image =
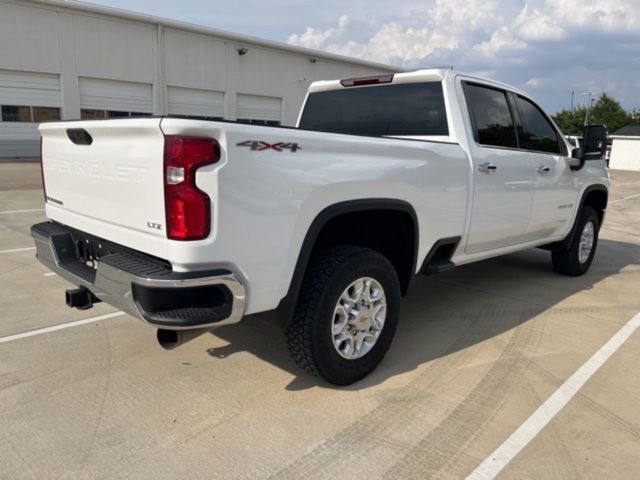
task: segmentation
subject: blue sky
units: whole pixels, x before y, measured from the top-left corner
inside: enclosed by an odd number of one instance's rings
[[[640,108],[640,0],[399,0],[393,1],[365,0],[306,2],[287,0],[218,0],[214,2],[203,0],[93,0],[97,3],[327,51],[410,68],[430,66],[453,65],[459,70],[481,74],[519,87],[531,93],[551,112],[569,107],[573,89],[576,103],[586,103],[584,92],[606,92],[619,100],[626,109]]]

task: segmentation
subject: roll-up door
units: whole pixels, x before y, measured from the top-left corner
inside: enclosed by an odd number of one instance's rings
[[[61,103],[59,75],[1,70],[0,71],[0,157],[34,157],[39,155],[39,134],[37,128],[38,122],[59,119],[61,114]]]
[[[89,111],[123,112],[138,113],[151,113],[153,110],[152,91],[152,84],[119,81],[102,79],[88,78],[80,78],[80,104],[82,110]]]
[[[240,121],[249,121],[252,123],[278,124],[281,122],[282,98],[253,95],[237,94],[237,119]]]
[[[203,90],[169,86],[167,89],[168,99],[168,112],[170,115],[191,116],[207,118],[224,118],[224,93],[217,91]]]

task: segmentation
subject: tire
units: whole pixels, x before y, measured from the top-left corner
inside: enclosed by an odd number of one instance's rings
[[[382,360],[389,348],[395,333],[399,317],[400,285],[396,271],[388,259],[375,250],[352,246],[336,246],[320,253],[312,258],[304,278],[291,322],[285,331],[288,347],[295,362],[308,373],[320,376],[334,385],[348,385],[365,377],[375,369]],[[361,299],[362,304],[342,301],[347,297]],[[382,315],[382,304],[386,304],[386,313]],[[381,318],[383,322],[381,329],[376,330]],[[336,335],[341,326],[345,329]],[[344,307],[340,311],[338,301]],[[368,341],[357,341],[365,337]],[[359,342],[362,348],[355,348]],[[377,339],[373,339],[377,330]],[[358,291],[363,292],[359,298]],[[370,303],[365,304],[367,297]]]
[[[562,243],[552,251],[552,261],[554,270],[561,274],[572,276],[580,276],[587,272],[593,260],[597,248],[598,236],[600,226],[599,222],[599,218],[595,210],[590,207],[583,207],[578,217],[576,226],[575,235],[567,249]],[[591,248],[589,254],[585,257],[586,252],[584,250],[581,256],[581,244],[583,240],[588,243],[588,233],[586,238],[584,233],[590,229],[592,230],[592,239]]]

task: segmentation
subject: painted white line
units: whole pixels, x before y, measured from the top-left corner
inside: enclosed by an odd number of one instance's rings
[[[42,212],[45,210],[42,208],[37,208],[39,209],[34,209],[14,210],[0,211],[0,214],[10,214],[27,213],[38,212]]]
[[[119,311],[85,319],[61,324],[29,331],[23,332],[2,337],[0,337],[0,344],[48,333],[96,322],[124,315],[124,312]]]
[[[35,247],[28,247],[24,248],[20,248],[4,250],[0,250],[0,254],[14,253],[19,252],[34,250],[35,250]]]
[[[54,272],[50,272],[42,274],[46,277],[53,276],[57,274]]]
[[[632,198],[639,197],[640,197],[640,194],[634,194],[636,195],[632,195],[625,197],[609,201],[608,204],[614,203]]]
[[[467,477],[467,480],[493,479],[506,467],[508,463],[526,447],[537,435],[567,404],[578,391],[640,326],[640,313],[638,313],[626,324],[603,346],[584,364],[570,377],[516,430]]]

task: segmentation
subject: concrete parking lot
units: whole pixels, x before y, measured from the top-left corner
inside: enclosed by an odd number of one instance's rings
[[[303,479],[460,478],[470,474],[503,444],[511,445],[510,435],[526,422],[563,384],[640,311],[640,174],[612,172],[613,187],[595,262],[587,275],[575,279],[554,274],[547,251],[533,250],[458,268],[436,276],[418,278],[402,305],[401,325],[389,354],[373,376],[347,388],[335,388],[299,371],[290,359],[275,318],[269,314],[247,317],[238,325],[220,328],[168,353],[156,345],[152,329],[102,303],[88,311],[72,311],[64,305],[63,292],[69,285],[43,268],[34,257],[28,226],[43,219],[43,196],[39,186],[40,171],[37,163],[2,163],[0,171],[0,478],[238,479],[271,478]],[[605,361],[558,412],[518,451],[499,474],[500,478],[637,478],[640,453],[640,331],[636,330]]]

